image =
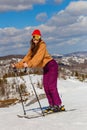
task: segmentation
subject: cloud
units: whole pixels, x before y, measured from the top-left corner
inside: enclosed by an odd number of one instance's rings
[[[30,9],[32,9],[34,4],[44,4],[45,2],[45,0],[36,0],[38,1],[34,0],[0,0],[0,12],[9,11],[11,10],[12,12],[12,10],[17,11],[25,10]]]
[[[76,2],[71,2],[68,7],[64,10],[62,10],[55,15],[48,21],[48,25],[53,25],[53,23],[57,25],[58,26],[63,26],[71,24],[76,23],[76,22],[78,18],[78,17],[82,16],[86,17],[87,15],[87,1],[80,1]]]
[[[62,49],[67,48],[65,49],[66,53],[68,52],[66,51],[72,50],[73,47],[73,51],[77,51],[79,48],[80,52],[82,50],[80,49],[87,50],[87,28],[86,30],[87,26],[87,1],[79,1],[77,2],[71,2],[68,7],[64,10],[62,10],[55,15],[49,20],[48,21],[44,26],[44,33],[45,37],[43,38],[45,38],[47,34],[47,38],[46,40],[49,46],[48,46],[50,51],[54,50],[55,52],[56,50],[56,53],[58,48],[60,52],[63,53]],[[55,47],[53,44],[54,41]],[[51,38],[51,39],[49,38],[50,36]],[[46,29],[47,28],[49,29]],[[71,49],[70,49],[71,46]]]
[[[87,15],[87,1],[79,1],[77,2],[71,2],[70,4],[66,9],[67,13],[71,13],[70,14],[75,16],[82,15]]]
[[[36,16],[36,20],[40,21],[41,22],[45,22],[47,19],[47,14],[45,13],[40,13]]]
[[[64,37],[82,35],[87,35],[86,32],[87,34],[87,29],[86,31],[87,25],[87,7],[86,7],[87,5],[87,1],[83,2],[82,1],[78,2],[72,2],[66,9],[59,12],[55,15],[47,22],[46,26],[51,26],[49,27],[55,26],[56,30],[54,31],[55,37],[57,33],[59,35],[56,37],[62,37],[62,36]],[[85,5],[84,8],[82,7],[81,9],[80,5]],[[80,7],[80,11],[79,8],[75,8],[78,7]]]
[[[0,29],[0,55],[16,54],[22,54],[20,53],[24,54],[26,49],[27,52],[28,50],[27,49],[29,46],[29,36],[31,35],[29,35],[31,31],[31,27],[30,29],[25,28],[25,29],[7,28],[3,28],[5,29]]]

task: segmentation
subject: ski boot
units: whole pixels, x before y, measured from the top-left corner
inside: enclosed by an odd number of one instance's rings
[[[65,109],[64,105],[59,107],[60,109],[60,111],[65,111]]]
[[[49,113],[60,112],[65,111],[64,105],[62,106],[56,106],[52,107],[50,111],[49,112]]]
[[[52,109],[53,112],[60,112],[65,111],[64,105],[62,106],[54,106]]]
[[[52,113],[65,111],[64,105],[62,106],[58,107],[60,106],[51,106],[47,107],[44,111],[44,113],[51,114]]]
[[[50,113],[48,112],[52,110],[51,109],[53,108],[53,106],[49,106],[42,112],[46,113]]]

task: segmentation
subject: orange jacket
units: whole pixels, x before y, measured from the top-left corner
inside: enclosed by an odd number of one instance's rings
[[[38,44],[40,44],[39,48],[37,52],[32,59],[30,56],[31,54],[31,50],[29,50],[27,54],[20,62],[16,63],[16,67],[19,68],[23,68],[23,62],[26,62],[28,65],[28,67],[33,68],[43,68],[47,63],[53,59],[48,52],[46,48],[46,44],[42,41]]]

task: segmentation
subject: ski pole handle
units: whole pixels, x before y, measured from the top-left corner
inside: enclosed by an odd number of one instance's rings
[[[13,70],[16,74],[17,72],[17,68],[15,67],[13,67]]]
[[[24,73],[28,72],[27,71],[27,67],[24,68]]]
[[[27,71],[28,65],[25,61],[23,62],[24,68],[24,73],[28,72]]]

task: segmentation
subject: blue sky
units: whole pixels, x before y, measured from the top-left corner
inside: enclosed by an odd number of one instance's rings
[[[23,28],[27,26],[36,26],[42,23],[46,22],[46,20],[50,19],[52,16],[53,15],[54,15],[59,11],[62,9],[66,8],[66,7],[70,2],[70,0],[64,0],[63,4],[62,1],[59,3],[55,2],[52,0],[51,1],[50,3],[50,0],[47,0],[49,1],[44,4],[37,4],[33,5],[33,8],[31,9],[22,10],[18,11],[15,10],[11,11],[10,9],[4,12],[1,12],[0,15],[0,27],[2,28],[6,27],[10,27],[12,26],[18,28]],[[44,20],[42,21],[37,20],[36,17],[36,16],[41,13],[46,13],[47,15],[47,17],[43,16],[45,17],[45,21]]]
[[[0,56],[8,55],[13,54],[26,54],[28,50],[29,46],[29,42],[31,38],[31,34],[34,29],[40,29],[42,33],[42,39],[46,42],[49,53],[54,54],[64,54],[79,51],[87,51],[87,24],[87,1],[85,0],[35,0],[14,0],[16,1],[8,0],[0,0],[0,50]]]

